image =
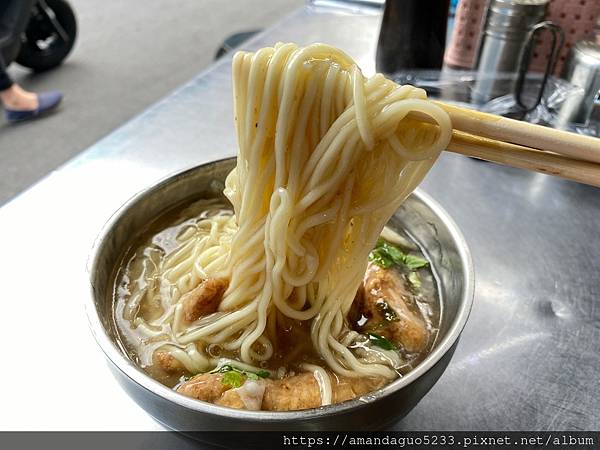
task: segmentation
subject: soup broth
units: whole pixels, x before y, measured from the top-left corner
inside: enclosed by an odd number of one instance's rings
[[[223,385],[245,397],[244,385],[267,383],[266,393],[286,386],[296,390],[295,384],[316,384],[320,398],[306,404],[293,404],[287,399],[273,400],[272,410],[298,409],[323,405],[323,385],[332,391],[330,403],[347,400],[379,388],[391,381],[380,377],[358,377],[354,379],[337,375],[316,351],[311,335],[312,320],[299,320],[288,317],[275,310],[268,313],[276,316],[264,333],[272,345],[271,354],[253,366],[243,363],[235,347],[201,338],[187,338],[213,321],[236,312],[217,308],[192,320],[178,319],[182,305],[191,293],[208,280],[222,280],[228,275],[222,271],[236,226],[231,206],[223,199],[201,199],[171,210],[150,224],[124,256],[115,278],[113,306],[113,317],[123,345],[132,361],[153,378],[169,387],[201,400],[219,402],[197,392]],[[392,366],[398,378],[408,373],[424,358],[434,345],[440,321],[441,306],[434,274],[418,244],[406,232],[385,227],[376,248],[371,252],[364,280],[346,317],[347,329],[340,340],[364,362],[382,362]],[[178,256],[187,246],[196,246],[190,262]],[[264,409],[264,399],[259,406],[249,400],[237,406],[249,409]],[[242,326],[229,340],[242,339],[246,331]],[[252,350],[259,354],[268,350],[258,345]],[[206,253],[218,251],[223,254],[209,258]]]

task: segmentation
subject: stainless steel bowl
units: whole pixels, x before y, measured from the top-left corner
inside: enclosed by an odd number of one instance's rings
[[[406,229],[426,251],[438,278],[443,307],[439,337],[431,353],[410,373],[379,390],[357,399],[339,404],[314,409],[289,412],[260,412],[230,409],[188,398],[166,387],[148,376],[130,360],[122,349],[111,314],[113,282],[118,261],[144,225],[175,205],[204,196],[222,196],[225,177],[235,164],[235,159],[227,159],[199,166],[170,177],[133,197],[109,221],[97,239],[89,264],[91,294],[86,306],[92,331],[108,359],[114,375],[129,395],[159,422],[172,429],[184,431],[205,430],[365,430],[383,428],[405,416],[433,386],[448,365],[471,309],[474,286],[474,275],[470,253],[464,239],[456,225],[443,209],[427,195],[419,191],[412,194],[391,220],[390,226]]]

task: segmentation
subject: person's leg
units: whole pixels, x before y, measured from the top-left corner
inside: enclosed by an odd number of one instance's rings
[[[28,92],[12,81],[6,70],[7,66],[0,50],[0,101],[4,107],[6,119],[10,122],[17,122],[32,119],[56,108],[62,100],[62,94],[56,91],[37,93]],[[18,39],[27,23],[34,0],[0,0],[0,49],[11,49],[15,39]]]
[[[12,80],[8,75],[5,70],[1,67],[0,68],[0,92],[3,92],[11,88],[14,84]]]
[[[8,89],[14,84],[7,72],[3,57],[1,51],[0,54],[0,92]]]

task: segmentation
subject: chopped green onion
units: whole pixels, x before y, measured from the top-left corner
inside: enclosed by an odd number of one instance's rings
[[[234,387],[240,387],[246,379],[257,380],[260,378],[267,378],[270,376],[270,372],[265,370],[260,370],[257,372],[247,371],[233,366],[229,364],[225,364],[214,369],[209,373],[224,373],[222,383]],[[229,375],[233,373],[237,375]],[[239,385],[235,385],[239,382]]]
[[[224,372],[221,382],[222,384],[231,386],[233,388],[238,388],[242,386],[245,380],[241,373],[234,370]]]
[[[370,261],[383,268],[386,269],[392,266],[394,262],[386,253],[376,248],[370,252],[369,257],[369,261]]]
[[[412,286],[415,290],[419,290],[420,289],[422,285],[420,277],[418,273],[416,272],[411,272],[408,276],[408,280]]]
[[[385,350],[394,350],[397,348],[396,347],[393,343],[383,336],[372,333],[368,333],[368,335],[369,339],[372,344],[381,348]]]
[[[428,261],[423,258],[414,255],[408,254],[407,254],[405,258],[404,263],[408,268],[412,270],[424,267],[428,265]]]
[[[270,372],[265,370],[261,370],[257,372],[256,375],[261,378],[268,378],[270,376]]]
[[[404,253],[397,247],[389,243],[382,239],[378,239],[376,246],[369,254],[369,260],[381,267],[386,269],[395,264],[398,265],[403,265],[412,270],[427,266],[428,262],[425,259],[415,255]]]
[[[231,371],[236,370],[235,368],[228,364],[226,364],[212,370],[210,373],[223,373]]]

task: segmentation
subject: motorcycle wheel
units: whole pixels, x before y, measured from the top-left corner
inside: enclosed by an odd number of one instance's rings
[[[64,30],[68,38],[67,42],[63,39],[43,12],[38,10],[41,6],[36,6],[31,18],[23,35],[23,41],[18,55],[15,60],[19,64],[35,71],[40,72],[51,69],[61,64],[73,48],[77,33],[77,23],[73,9],[66,0],[45,0],[47,5],[53,12],[57,21]]]

